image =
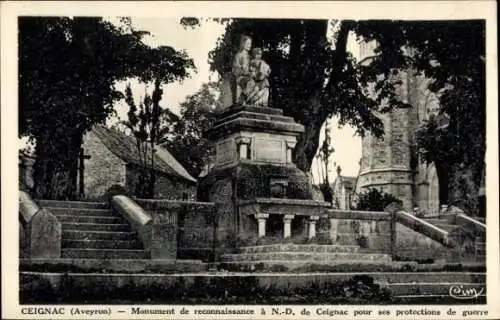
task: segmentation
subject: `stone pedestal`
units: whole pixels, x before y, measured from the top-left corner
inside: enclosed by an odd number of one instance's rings
[[[211,129],[205,133],[205,137],[213,142],[213,155],[207,175],[199,181],[198,199],[202,201],[210,201],[218,203],[222,215],[228,217],[228,223],[226,227],[233,230],[238,235],[249,221],[239,213],[237,203],[242,200],[263,198],[312,199],[311,184],[306,174],[296,167],[292,160],[292,153],[298,137],[304,130],[303,126],[295,122],[292,117],[284,116],[282,109],[242,106],[232,106],[222,113]]]

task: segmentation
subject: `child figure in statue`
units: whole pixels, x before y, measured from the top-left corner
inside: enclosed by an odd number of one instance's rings
[[[252,59],[250,63],[249,69],[251,78],[254,81],[248,85],[247,88],[249,91],[247,94],[246,104],[250,105],[267,107],[269,98],[269,82],[268,78],[270,74],[271,70],[269,66],[262,58],[262,48],[254,48],[252,51]]]

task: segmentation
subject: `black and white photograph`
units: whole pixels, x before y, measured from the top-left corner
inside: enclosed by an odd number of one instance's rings
[[[430,2],[406,1],[401,16],[336,13],[334,0],[330,11],[307,15],[312,2],[287,2],[295,16],[275,10],[286,3],[271,5],[267,15],[265,2],[249,3],[259,14],[241,8],[232,14],[207,11],[208,3],[195,2],[174,14],[175,4],[158,3],[157,12],[149,16],[133,11],[83,11],[18,14],[8,32],[15,41],[14,77],[4,77],[16,91],[1,90],[13,100],[7,107],[2,98],[2,208],[7,191],[14,210],[2,211],[2,247],[15,247],[14,272],[10,277],[17,289],[8,292],[23,318],[76,316],[183,317],[172,306],[197,306],[189,316],[259,318],[357,318],[382,316],[484,319],[499,316],[498,295],[487,283],[498,278],[498,133],[496,97],[491,104],[491,66],[496,80],[497,54],[490,51],[491,21],[478,14],[464,18],[464,6],[438,19]],[[4,125],[11,125],[14,148],[4,153]],[[406,13],[425,3],[430,17],[407,18]],[[440,306],[460,307],[465,311],[447,315]],[[373,3],[352,1],[355,8],[373,8]],[[361,307],[347,310],[344,306],[378,306],[377,312]],[[15,166],[6,170],[3,159],[8,155]],[[96,305],[104,308],[80,309],[72,305]],[[279,306],[316,306],[307,310]],[[491,1],[476,1],[495,9]]]

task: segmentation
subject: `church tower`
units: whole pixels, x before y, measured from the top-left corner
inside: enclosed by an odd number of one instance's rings
[[[395,88],[397,95],[401,101],[413,106],[409,108],[395,108],[390,112],[376,114],[382,120],[384,127],[384,134],[381,139],[369,134],[362,138],[362,156],[356,189],[358,193],[374,188],[393,195],[402,201],[405,210],[411,211],[415,206],[428,212],[435,212],[439,210],[439,183],[434,165],[425,163],[419,160],[414,145],[414,136],[419,126],[433,114],[436,115],[439,109],[439,98],[427,88],[431,80],[420,75],[415,75],[412,70],[401,70],[397,77],[402,83]],[[377,45],[375,41],[366,42],[362,41],[360,45],[360,63],[368,65],[373,57]],[[373,89],[371,85],[368,89],[368,94],[373,94]]]
[[[382,192],[389,193],[401,200],[406,211],[411,209],[415,204],[414,198],[415,190],[414,176],[415,172],[415,158],[412,145],[412,134],[415,130],[418,123],[418,117],[414,108],[394,108],[391,112],[376,114],[382,120],[384,127],[384,136],[380,139],[368,133],[362,140],[362,157],[358,181],[357,190],[361,192],[374,188]],[[398,76],[402,83],[396,88],[398,95],[402,101],[408,103],[411,98],[413,81],[410,71],[402,71]],[[376,46],[376,42],[360,42],[360,63],[369,64],[374,54],[373,51]],[[369,94],[373,94],[372,88],[368,88]]]

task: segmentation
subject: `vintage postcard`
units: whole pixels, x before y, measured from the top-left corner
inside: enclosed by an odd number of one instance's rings
[[[455,1],[139,2],[1,2],[2,210],[2,319],[392,319],[496,319],[500,318],[499,272],[497,35],[496,6],[493,1]]]

